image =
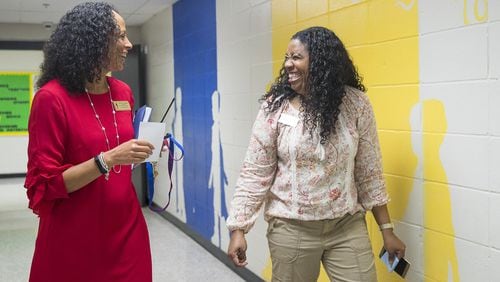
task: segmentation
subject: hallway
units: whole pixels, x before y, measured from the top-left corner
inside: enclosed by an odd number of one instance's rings
[[[174,281],[215,281],[226,282],[245,281],[209,253],[197,243],[162,217],[144,207],[143,211],[149,228],[152,249],[153,269],[153,282]],[[18,282],[27,281],[35,241],[37,225],[37,217],[28,210],[5,210],[0,207],[0,282]]]

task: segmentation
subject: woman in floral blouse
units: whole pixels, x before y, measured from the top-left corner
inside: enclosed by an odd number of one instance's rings
[[[254,224],[259,210],[265,202],[265,218],[269,225],[267,235],[273,267],[273,281],[317,281],[321,262],[331,280],[340,281],[376,281],[374,258],[365,222],[365,211],[371,210],[381,230],[385,247],[391,259],[404,257],[405,245],[393,232],[393,227],[386,205],[389,200],[382,172],[381,157],[373,111],[360,78],[342,42],[331,30],[321,27],[312,27],[298,32],[291,38],[280,74],[271,88],[262,98],[263,103],[255,122],[245,160],[237,182],[230,215],[227,222],[231,235],[228,254],[236,266],[245,266],[247,245],[245,235]]]

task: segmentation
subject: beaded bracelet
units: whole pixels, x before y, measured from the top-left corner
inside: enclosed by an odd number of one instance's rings
[[[105,179],[107,180],[109,179],[109,175],[110,169],[104,160],[104,157],[102,151],[100,154],[93,158],[100,172],[105,175]]]

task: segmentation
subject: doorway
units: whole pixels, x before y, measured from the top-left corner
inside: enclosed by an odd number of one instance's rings
[[[127,83],[131,88],[134,95],[134,111],[146,103],[145,72],[145,53],[141,45],[134,45],[132,49],[129,50],[127,57],[125,66],[123,70],[119,72],[113,73],[113,76]],[[132,178],[139,201],[142,207],[143,206],[147,205],[147,195],[146,172],[144,164],[135,168],[132,172]]]

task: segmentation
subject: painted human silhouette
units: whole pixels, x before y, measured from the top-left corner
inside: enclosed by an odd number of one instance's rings
[[[174,168],[172,173],[174,189],[175,208],[175,212],[181,221],[186,222],[185,205],[184,189],[183,180],[183,166],[182,162],[176,161],[174,163]],[[181,144],[183,144],[183,135],[182,112],[182,91],[180,87],[177,87],[175,92],[174,111],[174,117],[172,123],[172,129],[174,138]]]
[[[225,224],[228,214],[225,196],[225,188],[228,183],[224,168],[223,153],[221,141],[220,118],[220,94],[217,90],[212,93],[212,111],[213,123],[211,133],[212,138],[211,143],[211,151],[212,155],[210,169],[210,176],[208,186],[213,192],[214,217],[214,231],[211,239],[214,244],[220,247],[229,242],[229,235]]]
[[[451,195],[448,183],[446,172],[440,157],[440,150],[444,140],[447,128],[447,122],[443,103],[437,100],[427,100],[423,102],[424,132],[437,132],[440,134],[424,134],[423,139],[423,172],[425,181],[423,189],[424,193],[424,225],[426,228],[423,235],[424,243],[424,273],[439,281],[460,281],[458,263],[455,245],[455,241],[454,228],[452,218],[452,210]]]

